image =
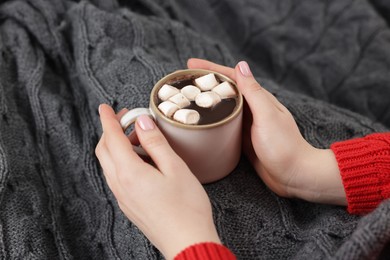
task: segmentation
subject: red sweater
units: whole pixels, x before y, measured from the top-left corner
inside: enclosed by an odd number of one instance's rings
[[[390,132],[388,133],[382,133],[372,134],[362,138],[359,138],[333,143],[331,148],[335,155],[337,160],[346,194],[348,205],[348,212],[352,214],[364,214],[369,212],[376,208],[382,200],[390,198]],[[228,260],[236,259],[229,249],[219,244],[206,242],[199,244],[193,245],[185,249],[175,257],[175,260],[193,260],[197,259]]]
[[[385,199],[390,198],[390,133],[379,133],[369,135],[363,138],[359,138],[335,143],[330,146],[334,153],[335,153],[347,198],[348,206],[348,211],[353,214],[363,214],[368,213],[377,207],[379,203]]]

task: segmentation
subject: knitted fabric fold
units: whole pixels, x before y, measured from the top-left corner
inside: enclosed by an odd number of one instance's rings
[[[123,213],[108,186],[94,150],[102,133],[98,112],[99,103],[109,104],[117,111],[126,108],[148,107],[151,90],[157,81],[169,73],[186,68],[187,59],[194,56],[232,67],[240,60],[246,60],[260,84],[273,94],[292,114],[305,139],[315,147],[327,148],[334,142],[390,130],[390,111],[388,107],[390,92],[390,25],[390,7],[387,0],[358,1],[346,0],[333,1],[313,0],[309,1],[197,0],[166,1],[162,0],[82,0],[5,0],[0,3],[0,206],[0,259],[164,259],[161,253]],[[239,164],[229,176],[217,182],[205,185],[212,206],[214,221],[221,240],[240,259],[374,259],[390,239],[390,199],[363,217],[349,214],[344,208],[279,197],[266,187],[248,160],[243,155]]]

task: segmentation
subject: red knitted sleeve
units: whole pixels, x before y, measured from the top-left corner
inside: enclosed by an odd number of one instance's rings
[[[385,199],[390,198],[390,132],[388,133],[378,133],[369,135],[363,138],[357,138],[332,144],[331,148],[336,157],[346,194],[348,205],[348,211],[353,214],[362,214],[370,212],[377,207],[379,203]]]
[[[197,260],[201,259],[204,260],[235,260],[236,258],[234,255],[229,249],[222,245],[217,243],[205,242],[206,243],[201,243],[193,245],[185,249],[176,256],[173,260]]]

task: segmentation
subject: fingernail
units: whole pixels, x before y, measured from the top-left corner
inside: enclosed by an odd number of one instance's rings
[[[101,109],[102,104],[100,104],[98,108],[98,111],[100,115]]]
[[[238,64],[241,74],[246,77],[252,76],[252,74],[248,64],[246,61],[240,61]]]
[[[146,115],[142,115],[137,118],[137,122],[141,129],[145,131],[153,129],[155,124],[154,125],[154,121],[148,116]]]

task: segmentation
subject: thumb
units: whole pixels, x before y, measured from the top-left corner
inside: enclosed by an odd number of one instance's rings
[[[162,133],[158,128],[154,122],[148,115],[142,115],[137,118],[135,126],[136,133],[140,143],[147,153],[152,159],[157,166],[160,171],[164,174],[169,173],[170,167],[173,163],[177,163],[183,160],[175,153]]]
[[[280,110],[275,104],[275,97],[261,86],[256,80],[253,76],[251,71],[247,62],[241,61],[236,65],[235,70],[236,80],[238,88],[243,95],[248,104],[253,117],[254,122],[261,115],[262,117],[267,116],[272,116]]]

